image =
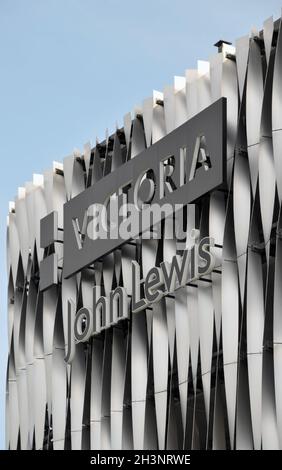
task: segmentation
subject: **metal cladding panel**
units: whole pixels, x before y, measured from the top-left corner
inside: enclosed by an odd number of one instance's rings
[[[186,71],[185,77],[175,77],[174,84],[148,98],[135,110],[124,117],[124,127],[92,148],[88,142],[81,152],[76,151],[41,176],[37,175],[20,190],[15,202],[10,204],[7,228],[8,306],[9,353],[8,359],[6,405],[7,412],[6,443],[12,449],[282,449],[282,312],[281,308],[282,254],[282,158],[282,28],[280,19],[275,22],[270,18],[264,24],[263,30],[238,39],[235,47],[222,43],[217,54],[207,62],[198,62],[198,69]],[[171,193],[171,202],[184,204],[185,231],[182,237],[178,211],[160,219],[155,229],[160,233],[159,239],[149,239],[137,230],[133,240],[98,242],[89,240],[84,252],[78,250],[73,237],[73,218],[79,218],[79,228],[83,223],[81,212],[94,202],[103,202],[110,191],[152,166],[157,172],[160,159],[175,154],[175,142],[192,146],[187,154],[190,159],[199,133],[206,136],[212,166],[191,184]],[[213,237],[214,269],[203,279],[197,279],[140,312],[134,313],[84,342],[73,345],[69,337],[70,320],[80,308],[92,308],[94,287],[107,298],[116,286],[125,287],[130,300],[134,288],[131,275],[132,260],[138,261],[143,278],[154,267],[195,245],[191,230],[203,237]],[[74,356],[68,364],[64,359],[68,350]],[[173,227],[177,227],[173,237],[169,237]]]

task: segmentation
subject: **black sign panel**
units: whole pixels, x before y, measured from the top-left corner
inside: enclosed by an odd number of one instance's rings
[[[195,202],[199,198],[223,184],[225,180],[226,164],[226,99],[222,98],[213,104],[129,161],[124,164],[69,201],[64,206],[64,269],[63,274],[65,278],[69,277],[120,246],[128,240],[118,236],[105,239],[90,237],[87,230],[89,208],[96,204],[105,205],[112,194],[122,195],[126,194],[127,202],[136,205],[139,194],[143,195],[147,192],[150,196],[149,204],[142,211],[148,210],[152,204],[169,204],[173,206]],[[148,176],[151,181],[146,187],[143,179]],[[137,223],[135,236],[140,235],[140,228]],[[142,226],[142,231],[150,228]],[[166,216],[161,212],[159,218]],[[166,180],[172,183],[166,186]]]

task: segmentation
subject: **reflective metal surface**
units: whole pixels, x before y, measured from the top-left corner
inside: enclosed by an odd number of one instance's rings
[[[282,157],[282,27],[280,19],[275,22],[270,18],[264,23],[263,30],[240,38],[235,47],[223,43],[219,51],[207,62],[198,62],[198,69],[186,71],[185,77],[175,77],[174,84],[146,99],[141,106],[125,116],[124,126],[93,148],[87,143],[81,153],[76,151],[42,176],[37,175],[18,191],[18,197],[10,205],[7,228],[8,304],[9,354],[7,368],[7,407],[6,446],[13,449],[282,449]],[[166,239],[172,223],[178,224],[177,216],[164,219],[161,240],[148,240],[139,236],[67,279],[63,278],[64,246],[63,205],[139,154],[221,97],[227,98],[227,185],[184,207],[186,215],[186,240]],[[147,309],[135,314],[84,343],[78,343],[72,364],[67,364],[64,359],[68,344],[68,301],[71,297],[77,308],[91,305],[93,285],[100,286],[105,296],[118,285],[124,285],[131,296],[131,262],[134,258],[142,266],[143,276],[154,266],[193,245],[192,228],[198,229],[201,237],[210,236],[215,240],[216,267],[210,275],[178,290]],[[57,256],[57,266],[53,286],[41,292],[39,286],[39,263],[53,253]],[[49,246],[40,244],[40,220],[54,211],[58,214],[58,228],[54,243],[44,234]]]

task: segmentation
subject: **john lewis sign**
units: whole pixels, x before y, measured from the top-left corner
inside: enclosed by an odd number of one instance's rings
[[[93,336],[99,335],[102,331],[111,327],[121,321],[130,318],[130,313],[135,314],[158,302],[165,296],[173,293],[177,290],[198,280],[212,271],[216,261],[211,249],[214,245],[214,240],[210,237],[199,239],[199,230],[192,230],[195,243],[191,249],[185,249],[182,256],[174,255],[170,263],[162,262],[159,267],[155,266],[151,268],[143,280],[140,275],[140,266],[136,261],[132,260],[132,296],[129,296],[125,287],[118,286],[106,296],[101,295],[101,286],[93,286],[93,308],[82,307],[76,313],[76,306],[72,299],[68,299],[68,333],[67,348],[65,360],[69,363],[74,359],[76,343],[88,341]],[[144,297],[141,296],[141,284],[143,287]]]

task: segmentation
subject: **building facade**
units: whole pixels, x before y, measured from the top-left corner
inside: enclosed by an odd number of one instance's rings
[[[219,40],[217,53],[207,62],[199,61],[197,69],[186,71],[185,77],[175,77],[174,84],[153,95],[124,117],[124,125],[93,148],[88,144],[42,175],[36,175],[23,187],[9,209],[7,233],[9,354],[7,367],[6,420],[6,447],[15,449],[282,449],[282,213],[282,21],[265,20],[262,31],[255,31],[237,40],[235,46]],[[156,221],[160,236],[155,239],[139,231],[131,238],[109,245],[90,243],[85,260],[82,256],[88,235],[81,217],[67,219],[67,214],[96,190],[111,192],[110,184],[142,165],[150,151],[157,155],[155,149],[169,149],[170,136],[177,136],[187,123],[188,134],[197,128],[197,139],[193,139],[192,157],[188,152],[186,156],[194,169],[182,182],[185,187],[181,194],[173,187],[172,171],[178,166],[178,156],[168,151],[164,168],[166,190],[180,194],[184,208]],[[186,250],[194,250],[197,238],[213,241],[210,249],[215,261],[211,269],[172,291],[168,290],[139,311],[133,309],[134,289],[131,266],[139,268],[143,280],[151,270],[180,259]],[[101,306],[99,324],[93,334],[85,332],[97,313],[93,307],[93,291],[106,298],[119,286],[127,296],[128,314],[121,316],[113,308],[108,315]],[[151,196],[157,184],[146,166],[146,190]],[[69,237],[73,228],[79,247],[72,248]],[[218,181],[208,172],[218,165]],[[219,102],[223,113],[211,115]],[[179,214],[185,236],[179,237]],[[193,181],[198,167],[201,184]],[[71,327],[76,328],[75,340],[71,334]]]

